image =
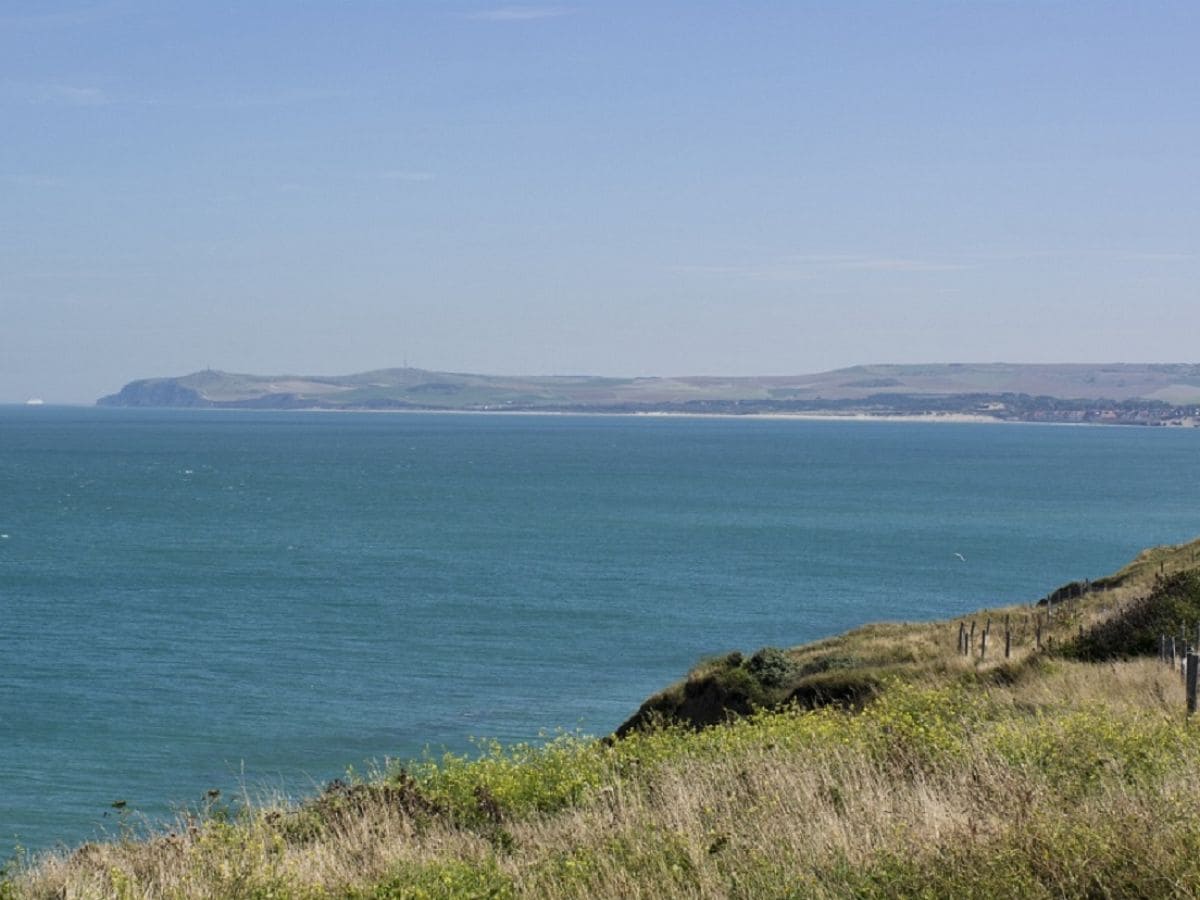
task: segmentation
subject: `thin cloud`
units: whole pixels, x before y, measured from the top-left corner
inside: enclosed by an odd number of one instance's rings
[[[866,271],[926,272],[960,270],[966,268],[963,264],[920,258],[874,256],[869,255],[842,254],[838,255],[803,255],[787,257],[787,262],[797,265],[831,269]]]
[[[149,270],[141,271],[125,269],[118,271],[111,271],[87,268],[75,270],[37,270],[13,273],[12,277],[17,280],[36,282],[66,282],[80,280],[91,282],[102,280],[124,280],[134,277],[152,277],[153,273]]]
[[[761,264],[725,265],[672,265],[668,270],[683,274],[744,277],[755,280],[784,281],[812,280],[824,273],[837,272],[873,272],[926,273],[956,271],[969,268],[964,264],[919,258],[892,257],[850,254],[796,255]]]
[[[1196,260],[1198,254],[1190,253],[1168,252],[1137,252],[1125,254],[1121,257],[1128,261],[1151,262],[1186,262]]]
[[[573,8],[556,6],[506,6],[469,14],[465,18],[480,21],[503,22],[515,22],[530,21],[562,17],[576,12]]]
[[[126,3],[108,3],[82,6],[71,9],[23,14],[0,14],[0,28],[13,29],[44,29],[77,27],[126,15],[130,12],[130,5]]]
[[[298,105],[344,99],[351,95],[348,91],[327,89],[297,89],[272,92],[242,94],[217,99],[212,105],[227,109],[250,109],[254,108]]]
[[[727,265],[673,265],[667,267],[668,271],[680,274],[717,275],[745,274],[746,267]]]
[[[961,264],[943,262],[920,259],[896,258],[877,258],[866,257],[847,261],[838,268],[863,271],[920,272],[956,271],[968,268]]]
[[[799,266],[782,264],[770,264],[766,265],[675,265],[667,267],[668,271],[678,274],[714,277],[741,278],[759,281],[790,281],[811,280],[816,277],[814,269]]]
[[[433,173],[425,171],[403,170],[387,170],[379,174],[380,180],[400,182],[428,182],[434,180],[435,176]]]
[[[64,105],[73,106],[97,106],[106,105],[112,102],[112,98],[101,89],[90,86],[56,83],[32,83],[7,81],[0,84],[0,97],[9,101],[32,104]]]
[[[411,169],[391,169],[379,171],[367,170],[363,171],[317,172],[308,172],[309,180],[291,180],[279,182],[275,187],[279,192],[291,194],[327,190],[331,188],[342,189],[350,185],[361,186],[370,182],[413,183],[426,183],[435,180],[436,175],[428,171]]]
[[[49,176],[24,173],[12,173],[0,177],[3,182],[22,187],[39,188],[57,188],[65,185],[64,179],[56,176]]]

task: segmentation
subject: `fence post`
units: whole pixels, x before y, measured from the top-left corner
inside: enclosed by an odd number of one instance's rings
[[[973,649],[975,643],[976,621],[972,620],[970,629],[968,647],[968,654],[972,648]]]
[[[1186,674],[1185,678],[1188,716],[1196,711],[1197,697],[1197,676],[1200,669],[1200,656],[1193,652],[1186,655]]]
[[[985,659],[986,655],[988,634],[988,630],[985,628],[982,632],[980,650],[980,658],[981,660]]]

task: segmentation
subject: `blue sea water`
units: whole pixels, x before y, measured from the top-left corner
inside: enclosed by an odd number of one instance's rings
[[[803,642],[871,620],[935,619],[987,604],[1033,600],[1062,582],[1109,573],[1149,544],[1186,541],[1200,532],[1200,432],[1189,430],[763,420],[495,415],[273,413],[42,408],[0,408],[0,855],[85,840],[114,825],[116,799],[152,819],[199,800],[209,788],[306,792],[366,760],[418,756],[425,747],[468,750],[471,735],[523,741],[557,726],[604,734],[705,654]]]

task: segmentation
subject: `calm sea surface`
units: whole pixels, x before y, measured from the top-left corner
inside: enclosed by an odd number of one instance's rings
[[[115,825],[109,804],[118,799],[151,818],[241,783],[302,793],[366,760],[419,755],[425,746],[467,750],[469,736],[528,739],[556,726],[604,734],[704,654],[808,641],[873,619],[933,619],[990,603],[1031,600],[1066,580],[1108,574],[1146,545],[1190,539],[1200,532],[1200,432],[1187,430],[705,419],[206,412],[0,407],[0,853],[81,841]]]

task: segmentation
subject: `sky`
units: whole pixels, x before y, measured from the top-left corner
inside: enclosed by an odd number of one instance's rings
[[[133,379],[211,369],[259,373],[340,374],[394,366],[504,374],[796,374],[874,362],[1195,362],[1200,356],[1200,10],[1196,2],[552,2],[172,2],[168,0],[0,0],[0,401],[90,402]]]

